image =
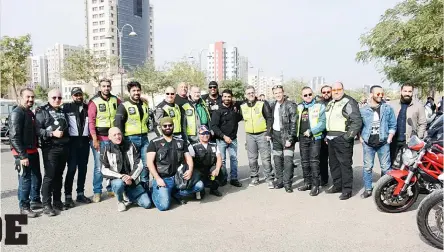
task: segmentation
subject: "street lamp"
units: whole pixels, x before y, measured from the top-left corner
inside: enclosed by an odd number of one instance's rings
[[[205,49],[205,48],[201,50],[200,51],[198,55],[199,63],[199,69],[202,70],[202,61],[201,59],[203,58],[201,58],[203,51],[207,50],[209,49]],[[192,54],[193,50],[191,50],[189,55],[188,58],[190,59],[194,59],[194,55],[193,57]],[[213,57],[210,55],[207,56],[209,59]]]
[[[119,29],[116,25],[117,33],[118,31],[119,43],[119,72],[121,76],[121,96],[123,100],[124,91],[123,82],[124,67],[123,69],[123,60],[122,45],[123,29],[127,26],[129,26],[131,29],[132,30],[128,35],[133,37],[136,36],[137,36],[137,34],[134,30],[133,26],[129,24],[125,24]],[[110,39],[114,38],[113,37],[110,33],[109,35],[105,36],[105,38]]]

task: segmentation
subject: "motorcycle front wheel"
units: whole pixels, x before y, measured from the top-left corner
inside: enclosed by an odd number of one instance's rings
[[[410,208],[416,201],[419,194],[419,187],[417,182],[407,188],[406,192],[401,192],[400,195],[395,196],[393,193],[398,184],[397,180],[393,177],[387,174],[378,180],[374,188],[374,199],[375,203],[379,210],[390,213],[398,213],[403,212]]]
[[[443,195],[444,189],[439,189],[426,196],[419,206],[417,213],[417,225],[420,232],[424,238],[428,241],[434,246],[440,249],[443,249]],[[434,209],[435,213],[434,216],[430,214]],[[435,225],[437,226],[430,225],[430,222]]]

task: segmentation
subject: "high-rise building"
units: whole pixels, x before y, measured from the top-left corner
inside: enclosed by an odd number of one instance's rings
[[[324,77],[319,76],[317,77],[313,77],[309,84],[312,89],[315,93],[320,92],[321,87],[326,84]]]
[[[48,74],[48,63],[47,59],[45,55],[38,55],[34,56],[31,56],[31,82],[28,87],[35,89],[38,85],[44,88],[48,88],[49,87]]]
[[[150,18],[149,16],[150,22],[150,37],[149,52],[150,50],[149,55],[150,59],[154,61],[154,9],[153,5],[150,4]]]
[[[239,76],[238,78],[245,84],[249,83],[248,82],[248,73],[249,67],[248,62],[248,58],[244,56],[240,56],[239,59],[239,68],[238,70]]]
[[[240,79],[239,72],[239,53],[237,47],[227,47],[225,42],[218,42],[209,45],[207,66],[208,80],[222,81],[225,80],[235,80]]]
[[[149,0],[85,0],[86,20],[86,46],[97,55],[112,56],[116,57],[119,56],[119,29],[122,36],[122,51],[120,54],[123,61],[123,66],[126,71],[144,63],[150,56],[151,44],[150,35],[150,26],[152,23],[150,19],[150,7]],[[136,36],[128,36],[132,31],[129,25],[133,26]],[[114,73],[118,69],[109,69]]]
[[[63,79],[62,74],[64,66],[65,59],[74,52],[80,50],[84,50],[84,48],[80,46],[75,46],[63,44],[56,44],[52,47],[47,49],[45,56],[47,60],[47,66],[48,72],[47,70],[48,86],[50,88],[55,88],[62,89],[62,83],[67,81]]]
[[[259,79],[257,75],[249,75],[249,79],[248,84],[254,86],[256,90],[256,93],[259,97],[259,95],[264,94],[268,100],[273,98],[272,87],[278,85],[283,85],[281,77],[273,77],[259,76]]]

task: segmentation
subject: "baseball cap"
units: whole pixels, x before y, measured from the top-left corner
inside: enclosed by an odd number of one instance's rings
[[[167,123],[172,124],[173,124],[173,121],[171,117],[164,117],[160,119],[160,125],[162,126]]]
[[[79,94],[83,94],[83,92],[81,88],[79,87],[74,87],[71,91],[71,95]]]
[[[210,81],[208,85],[208,87],[218,87],[218,83],[215,81]]]
[[[203,132],[201,133],[205,132],[209,132],[209,130],[207,126],[203,125],[199,127],[199,132]]]

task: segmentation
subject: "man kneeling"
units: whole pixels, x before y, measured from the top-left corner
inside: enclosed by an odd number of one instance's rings
[[[126,205],[124,201],[123,193],[125,192],[130,202],[135,202],[140,206],[147,209],[151,207],[151,201],[146,191],[140,182],[139,177],[143,168],[141,157],[141,153],[139,153],[133,143],[123,140],[121,131],[117,126],[109,129],[109,133],[110,144],[103,147],[100,151],[100,158],[102,167],[101,172],[104,178],[111,180],[111,185],[112,189],[115,194],[118,201],[118,211],[126,211]]]
[[[163,135],[156,138],[151,141],[148,147],[147,159],[147,163],[150,173],[154,178],[152,185],[152,198],[154,205],[161,211],[169,210],[172,195],[181,204],[186,204],[184,197],[192,195],[203,190],[204,188],[202,181],[197,181],[193,186],[192,184],[191,189],[181,190],[176,190],[175,177],[176,173],[179,167],[187,165],[188,169],[183,175],[183,179],[188,181],[192,178],[193,172],[193,160],[188,151],[187,145],[184,140],[173,137],[174,126],[173,121],[170,117],[165,117],[160,120],[160,125]]]

